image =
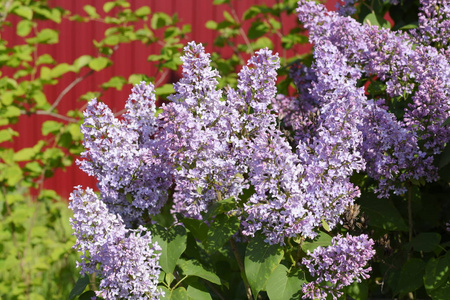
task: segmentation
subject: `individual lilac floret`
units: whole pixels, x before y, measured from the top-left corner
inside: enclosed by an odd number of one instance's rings
[[[342,288],[349,285],[355,281],[359,282],[363,279],[369,278],[369,274],[371,267],[364,268],[368,262],[375,254],[373,247],[374,243],[372,239],[369,239],[367,235],[353,236],[347,234],[345,237],[339,235],[333,238],[330,246],[326,247],[319,246],[311,254],[308,250],[308,257],[303,258],[302,262],[308,269],[311,275],[316,278],[315,280],[303,285],[303,299],[326,299],[328,295],[332,295],[334,300],[338,299],[343,293],[341,292]]]
[[[83,191],[79,185],[71,195],[69,207],[74,211],[74,217],[70,220],[77,239],[75,247],[81,254],[81,262],[76,264],[81,268],[80,274],[88,274],[97,273],[101,279],[97,295],[108,300],[131,299],[159,299],[164,293],[157,287],[160,268],[158,262],[161,248],[156,243],[152,243],[151,233],[141,226],[136,230],[128,230],[119,215],[110,212],[106,206],[90,188]]]
[[[124,120],[116,119],[107,105],[94,99],[90,101],[84,113],[85,118],[81,128],[84,138],[83,144],[86,149],[81,155],[85,160],[77,161],[81,169],[88,174],[97,178],[98,186],[103,200],[113,212],[120,213],[126,223],[135,221],[147,213],[151,215],[159,213],[167,198],[167,191],[171,184],[170,163],[161,163],[160,159],[142,159],[146,155],[152,157],[151,153],[155,147],[152,138],[158,127],[155,115],[156,109],[153,85],[142,82],[134,86],[126,104],[127,111],[124,115]]]

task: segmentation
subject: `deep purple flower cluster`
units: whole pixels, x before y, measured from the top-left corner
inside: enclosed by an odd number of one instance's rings
[[[120,216],[109,211],[105,203],[89,188],[84,191],[78,186],[71,195],[69,207],[74,211],[74,217],[70,220],[77,239],[75,247],[81,254],[81,262],[77,265],[82,268],[80,274],[88,274],[97,273],[101,279],[97,295],[109,300],[118,299],[158,299],[164,293],[157,287],[160,270],[158,263],[161,248],[156,243],[152,243],[151,233],[141,226],[135,230],[126,229],[124,222]]]
[[[312,276],[316,277],[315,281],[304,284],[303,289],[303,299],[326,299],[328,295],[332,295],[334,300],[338,299],[343,293],[341,292],[342,288],[349,285],[355,281],[359,282],[363,279],[367,279],[369,277],[368,273],[371,271],[371,267],[364,268],[370,259],[374,256],[375,252],[372,248],[374,244],[373,240],[368,238],[365,234],[358,236],[347,235],[344,237],[340,235],[333,238],[331,246],[325,247],[318,247],[311,254],[308,250],[308,257],[303,258],[302,262],[308,269]]]
[[[364,104],[363,122],[358,128],[363,133],[364,141],[361,150],[367,165],[366,170],[368,174],[379,182],[378,190],[379,196],[388,196],[390,191],[399,194],[405,193],[405,182],[412,180],[421,180],[434,181],[437,177],[437,169],[432,163],[435,155],[440,153],[450,138],[450,128],[442,126],[443,121],[449,116],[450,106],[449,88],[450,84],[450,67],[446,57],[430,46],[414,46],[413,41],[408,34],[396,33],[376,26],[362,25],[350,18],[341,16],[334,12],[328,12],[323,5],[319,5],[312,2],[300,1],[298,11],[300,19],[309,31],[311,41],[319,47],[326,43],[333,46],[345,57],[347,66],[366,78],[377,77],[386,87],[387,99],[375,99]],[[388,102],[407,101],[411,97],[401,115],[395,115],[388,108]]]

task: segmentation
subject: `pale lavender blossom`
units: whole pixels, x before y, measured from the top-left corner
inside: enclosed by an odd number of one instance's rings
[[[151,154],[157,149],[152,138],[159,127],[155,116],[156,111],[153,85],[142,83],[134,86],[126,104],[127,111],[124,115],[124,120],[120,120],[114,116],[109,107],[95,99],[90,101],[84,113],[85,118],[80,130],[84,136],[83,144],[86,149],[81,155],[84,160],[77,161],[81,169],[88,174],[97,178],[98,186],[103,200],[113,212],[120,214],[127,223],[134,222],[147,213],[151,215],[157,214],[167,199],[167,190],[172,185],[170,164]],[[144,161],[144,156],[153,157]]]
[[[304,294],[302,299],[326,299],[328,295],[332,296],[334,300],[338,299],[343,294],[341,289],[355,282],[361,282],[361,280],[369,278],[369,273],[372,267],[365,267],[370,259],[376,254],[373,248],[374,243],[372,239],[369,239],[367,235],[353,236],[347,234],[345,237],[340,235],[333,238],[330,246],[326,247],[319,246],[312,253],[308,250],[307,255],[302,261],[312,276],[316,278],[314,281],[304,284],[302,290]]]
[[[71,221],[77,240],[74,247],[81,253],[81,261],[76,265],[81,268],[80,274],[89,274],[96,273],[101,278],[97,295],[109,300],[122,299],[157,299],[164,294],[157,286],[160,269],[158,262],[161,248],[156,243],[152,243],[152,236],[143,226],[135,230],[127,229],[120,215],[110,212],[104,202],[90,189],[83,190],[78,185],[71,195],[69,207],[73,210],[74,215]]]

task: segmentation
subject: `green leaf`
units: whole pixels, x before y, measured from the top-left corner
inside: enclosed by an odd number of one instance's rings
[[[150,7],[146,6],[143,6],[139,8],[135,11],[135,15],[141,18],[145,17],[146,16],[150,15],[151,11]]]
[[[202,278],[208,281],[221,286],[221,282],[219,277],[214,273],[210,271],[205,269],[202,264],[198,261],[193,259],[188,260],[182,259],[180,259],[179,266],[182,270],[184,274],[185,275],[190,276],[194,276]]]
[[[142,81],[149,82],[151,81],[149,77],[147,75],[143,74],[131,74],[128,79],[128,83],[133,84],[133,85],[136,84],[140,83]]]
[[[90,5],[85,5],[83,8],[83,10],[90,16],[88,17],[95,18],[99,18],[100,16],[97,12],[95,7],[94,7]]]
[[[42,133],[43,135],[47,135],[50,133],[55,134],[59,133],[60,129],[63,127],[63,123],[51,120],[47,121],[45,121],[42,126]]]
[[[236,21],[231,14],[227,11],[223,11],[223,15],[226,21],[230,22],[232,24],[236,24]]]
[[[103,43],[109,46],[113,46],[119,44],[120,42],[120,36],[118,35],[110,35],[112,36],[107,36],[104,40],[103,38]]]
[[[83,293],[83,292],[89,283],[90,281],[89,276],[85,275],[84,276],[80,276],[72,290],[69,295],[69,300],[71,300],[75,298],[77,296]]]
[[[283,264],[278,265],[269,278],[267,282],[266,290],[270,300],[283,300],[288,299],[295,298],[294,295],[298,294],[301,289],[302,285],[306,282],[303,272],[299,271],[295,274],[289,274],[289,270]]]
[[[207,233],[207,237],[204,244],[206,248],[210,253],[214,252],[220,248],[238,231],[240,224],[239,219],[234,216],[230,217],[224,214],[220,214],[215,218],[210,227]]]
[[[433,300],[448,300],[450,293],[450,282],[447,281],[447,283],[436,289],[435,289],[428,291],[427,291]]]
[[[3,112],[2,113],[3,117],[10,118],[12,118],[20,116],[21,113],[19,108],[15,106],[7,106],[5,111]]]
[[[22,20],[17,24],[16,31],[17,35],[24,37],[28,35],[31,31],[34,23],[28,20]]]
[[[1,95],[1,102],[6,106],[10,105],[12,104],[14,100],[14,96],[13,92],[7,91]]]
[[[215,5],[225,4],[230,2],[230,0],[214,0],[213,3]]]
[[[441,169],[446,166],[450,163],[450,143],[447,143],[447,144],[443,150],[440,156],[439,162],[438,165],[440,169]]]
[[[72,71],[72,66],[66,63],[62,63],[58,65],[51,70],[50,75],[51,78],[56,78],[60,77],[66,73]]]
[[[27,6],[19,6],[13,10],[13,13],[25,19],[31,20],[33,16],[33,12],[31,8]]]
[[[189,285],[187,289],[187,293],[188,297],[189,300],[212,300],[212,298],[211,296],[205,288],[195,287],[191,285]]]
[[[161,287],[165,294],[164,297],[161,298],[161,300],[188,300],[188,297],[186,289],[183,287],[179,287],[173,290],[170,290],[164,286]]]
[[[352,299],[357,300],[364,300],[368,299],[368,286],[367,281],[363,281],[359,283],[355,281],[351,285],[346,288],[347,293]]]
[[[450,125],[450,117],[449,117],[443,122],[442,126],[445,126]]]
[[[209,219],[214,216],[233,210],[236,206],[237,205],[235,200],[233,199],[235,198],[228,198],[223,200],[215,202],[209,207],[206,214],[204,215],[205,219]]]
[[[10,128],[5,129],[1,130],[0,131],[0,143],[2,143],[6,141],[12,141],[12,137],[17,136],[18,136],[18,132],[15,131]]]
[[[110,88],[114,88],[119,91],[122,90],[123,85],[127,84],[127,80],[124,77],[120,76],[114,76],[107,82],[101,85],[104,89]]]
[[[364,19],[363,23],[370,25],[375,25],[381,28],[389,28],[391,27],[389,22],[386,20],[378,16],[374,13],[369,13]]]
[[[182,221],[188,230],[192,233],[195,238],[201,242],[202,242],[206,239],[208,230],[209,229],[208,225],[203,222],[203,221],[197,219],[193,219],[185,218]]]
[[[361,197],[360,204],[362,208],[362,211],[366,213],[369,218],[369,223],[371,226],[381,228],[385,230],[394,231],[408,231],[408,227],[400,214],[396,208],[389,199],[379,199],[372,195],[366,194],[365,197]]]
[[[154,29],[158,29],[171,24],[172,22],[172,20],[169,15],[166,14],[162,12],[157,12],[153,14],[151,21],[151,28]]]
[[[255,21],[254,23],[253,21],[248,31],[248,37],[251,39],[256,39],[262,36],[267,33],[270,29],[270,28],[266,23],[259,21]]]
[[[433,232],[429,232],[431,233],[421,233],[415,237],[413,239],[410,244],[415,251],[431,252],[435,250],[439,245],[441,238],[440,234]]]
[[[447,281],[449,277],[450,271],[450,252],[447,252],[447,255],[442,257],[437,258],[431,258],[428,262],[426,266],[424,278],[424,285],[428,293],[431,290],[436,289],[444,285]]]
[[[321,247],[326,247],[330,245],[331,245],[331,243],[332,237],[329,235],[323,232],[319,232],[318,236],[313,240],[311,241],[304,241],[301,246],[302,250],[305,252],[309,251],[312,252],[317,248],[320,246]]]
[[[42,54],[44,55],[39,56],[36,62],[37,65],[46,64],[53,64],[55,62],[51,55],[47,54]]]
[[[103,8],[104,12],[107,13],[110,11],[116,6],[115,1],[110,1],[112,2],[108,2],[104,3]]]
[[[77,72],[83,67],[87,66],[92,59],[93,58],[89,55],[82,55],[74,61],[73,65],[75,69],[76,73]]]
[[[36,104],[36,108],[43,109],[45,109],[49,107],[50,106],[44,93],[40,90],[35,90],[34,92],[33,90],[32,98],[35,102]]]
[[[425,263],[420,259],[416,258],[412,258],[404,264],[400,273],[400,276],[397,285],[397,289],[396,289],[398,293],[406,293],[415,291],[423,285],[423,278],[425,271]]]
[[[32,148],[24,148],[14,153],[14,159],[16,162],[23,161],[27,161],[31,160],[36,153],[36,151]]]
[[[155,89],[155,94],[158,96],[164,95],[168,95],[174,93],[173,84],[167,83],[169,84],[164,84],[164,85],[159,87]]]
[[[175,267],[179,258],[186,248],[186,244],[187,236],[185,228],[181,226],[177,226],[169,228],[165,228],[157,224],[152,227],[153,240],[154,239],[162,249],[160,258],[159,263],[161,267],[165,273],[173,273]]]
[[[40,175],[43,169],[41,165],[37,162],[35,161],[27,163],[24,167],[24,170],[27,171],[34,173],[35,177],[37,175]]]
[[[267,37],[262,37],[258,39],[257,40],[255,43],[252,43],[254,49],[259,49],[266,48],[273,49],[273,44],[272,40]]]
[[[85,292],[77,299],[80,300],[91,300],[96,298],[96,295],[94,291],[90,290]]]
[[[58,31],[51,29],[45,28],[38,33],[36,37],[31,38],[27,39],[27,43],[34,44],[40,43],[45,44],[55,44],[59,42],[59,35]]]
[[[214,20],[210,20],[206,22],[205,25],[205,26],[207,29],[216,30],[218,25],[217,22],[213,21]]]
[[[107,67],[110,62],[110,61],[108,58],[104,57],[96,57],[98,58],[93,58],[88,64],[91,69],[95,71],[99,71]]]
[[[259,233],[257,233],[250,241],[247,246],[244,260],[245,270],[245,274],[251,287],[253,294],[255,300],[259,292],[264,289],[269,278],[280,262],[283,256],[283,249],[278,245],[270,245],[264,241],[265,236]]]

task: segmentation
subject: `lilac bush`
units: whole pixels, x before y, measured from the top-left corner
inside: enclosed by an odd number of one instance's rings
[[[375,255],[374,240],[345,224],[342,216],[355,207],[362,190],[351,177],[359,173],[376,181],[375,191],[380,198],[406,194],[412,183],[438,180],[438,168],[434,161],[450,138],[450,128],[442,125],[449,116],[449,98],[450,67],[445,51],[437,49],[428,39],[420,40],[417,32],[425,31],[434,43],[444,38],[443,31],[430,31],[424,18],[429,15],[426,0],[422,4],[422,20],[417,31],[399,33],[375,26],[363,25],[313,2],[299,1],[298,17],[308,31],[314,47],[312,66],[293,65],[290,74],[298,91],[297,96],[277,95],[276,81],[281,59],[268,48],[257,51],[237,75],[237,86],[218,89],[220,73],[211,67],[211,59],[202,45],[190,42],[184,50],[181,80],[174,84],[175,93],[157,111],[154,85],[142,82],[134,87],[125,105],[126,111],[122,118],[117,118],[105,104],[94,99],[88,104],[82,129],[86,149],[79,164],[84,171],[98,179],[99,197],[90,189],[77,188],[72,195],[73,225],[77,239],[76,247],[82,254],[81,273],[98,273],[101,279],[97,296],[109,299],[156,299],[164,293],[169,297],[194,293],[188,282],[187,289],[181,284],[188,276],[196,289],[216,293],[223,278],[217,279],[210,272],[215,266],[207,256],[223,246],[220,258],[233,255],[238,261],[238,277],[242,278],[248,299],[266,287],[271,294],[269,285],[262,284],[280,263],[291,264],[291,270],[308,271],[315,278],[310,282],[298,281],[304,298],[325,299],[329,294],[336,300],[350,284],[369,278],[368,261]],[[331,245],[310,251],[309,247],[325,236],[330,237]],[[368,92],[375,82],[383,92],[373,95]],[[246,248],[244,263],[237,243]],[[162,249],[152,240],[152,235],[166,247]],[[347,14],[352,14],[351,1],[347,1]],[[253,263],[264,276],[253,272]],[[372,85],[366,89],[363,84],[366,79]],[[204,285],[195,276],[210,282]],[[285,280],[295,280],[287,274]]]

